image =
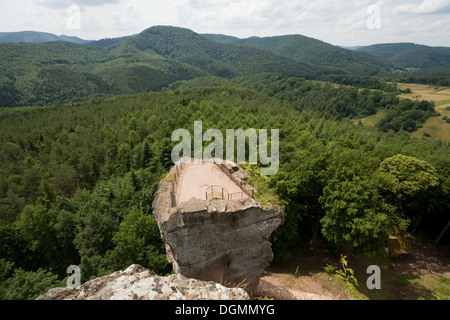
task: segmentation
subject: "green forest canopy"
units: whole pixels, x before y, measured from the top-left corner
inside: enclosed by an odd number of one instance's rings
[[[276,263],[289,262],[291,249],[303,243],[322,243],[334,251],[359,252],[381,252],[388,235],[402,231],[418,232],[435,239],[449,219],[450,161],[448,142],[414,140],[408,136],[436,113],[433,102],[399,99],[396,84],[389,84],[378,74],[392,71],[389,63],[362,53],[353,54],[314,40],[295,37],[252,39],[244,45],[216,41],[235,40],[218,36],[205,37],[186,29],[169,27],[153,27],[135,36],[100,41],[85,45],[62,42],[39,44],[0,44],[0,107],[0,131],[0,299],[32,299],[49,288],[64,285],[67,267],[72,264],[81,266],[83,281],[139,263],[155,274],[165,274],[171,271],[151,206],[156,187],[171,166],[171,133],[180,127],[193,131],[194,121],[203,121],[203,129],[254,129],[280,129],[280,169],[277,175],[261,178],[258,167],[246,166],[262,200],[281,204],[287,220],[271,237]],[[448,81],[444,65],[442,71],[434,68],[389,75],[393,77],[410,76],[422,82]],[[355,120],[379,112],[386,114],[374,129],[355,125]],[[311,43],[316,55],[303,64],[301,43]],[[450,242],[448,233],[441,242]],[[297,52],[299,57],[289,56],[289,52]],[[284,45],[295,51],[282,51]]]
[[[0,107],[43,105],[84,101],[95,98],[152,91],[161,91],[177,81],[195,79],[199,77],[213,76],[225,79],[269,73],[280,73],[298,77],[385,91],[393,91],[386,83],[386,79],[404,79],[408,76],[422,82],[448,82],[448,74],[433,69],[424,69],[422,73],[408,73],[394,68],[392,64],[382,58],[367,53],[351,51],[302,36],[289,36],[265,38],[255,38],[232,41],[215,41],[216,37],[200,35],[188,29],[165,26],[157,26],[145,30],[134,36],[90,42],[84,45],[61,41],[45,43],[0,43]]]
[[[149,93],[95,100],[88,102],[33,108],[7,108],[0,111],[0,298],[29,299],[51,287],[61,285],[69,265],[80,265],[83,281],[138,263],[158,274],[167,274],[171,269],[165,257],[165,250],[151,208],[152,198],[160,180],[171,166],[170,154],[173,144],[169,139],[174,128],[185,128],[192,131],[194,121],[202,120],[204,131],[208,128],[265,128],[280,129],[280,172],[265,180],[265,185],[279,196],[286,218],[286,223],[274,233],[271,239],[276,262],[288,262],[290,249],[305,241],[322,241],[336,250],[358,252],[382,250],[387,235],[402,230],[409,230],[417,221],[421,231],[435,237],[449,218],[450,166],[449,147],[446,143],[411,140],[404,131],[384,133],[378,130],[354,125],[350,120],[335,118],[241,87],[227,85],[173,91],[165,93]],[[410,176],[401,173],[403,166],[413,166],[417,169]],[[421,182],[420,177],[428,174],[427,182]],[[29,288],[39,288],[40,292]]]

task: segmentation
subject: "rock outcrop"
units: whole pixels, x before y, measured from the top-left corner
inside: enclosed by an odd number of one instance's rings
[[[174,183],[166,178],[159,186],[153,204],[153,213],[158,223],[162,238],[166,244],[168,260],[172,263],[174,271],[186,277],[215,282],[231,287],[241,287],[250,293],[256,288],[260,277],[273,258],[269,237],[276,228],[284,222],[284,215],[280,210],[263,208],[259,203],[252,198],[233,200],[209,200],[193,198],[179,204],[174,200]],[[240,167],[234,169],[233,175],[247,175]],[[167,177],[174,176],[178,169],[173,167]],[[240,186],[245,184],[239,181]]]
[[[214,282],[207,282],[186,278],[181,275],[177,274],[166,277],[151,275],[148,270],[139,265],[133,265],[124,271],[119,271],[112,274],[94,279],[87,282],[76,289],[67,287],[51,289],[46,293],[38,297],[37,300],[250,300],[249,296],[243,289],[237,288],[228,288]]]

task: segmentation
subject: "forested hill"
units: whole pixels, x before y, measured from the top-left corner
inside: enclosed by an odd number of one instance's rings
[[[71,36],[67,36],[63,35],[59,36],[49,33],[44,32],[28,31],[22,31],[20,32],[0,32],[0,42],[19,43],[41,43],[57,41],[64,41],[82,44],[90,42],[89,40],[84,40],[77,37]]]
[[[394,43],[392,44],[379,44],[358,48],[357,51],[373,54],[383,58],[398,66],[405,68],[410,68],[421,69],[434,67],[443,65],[450,64],[450,47],[432,47],[410,43]]]
[[[140,50],[159,54],[166,58],[182,61],[206,71],[210,74],[227,77],[245,74],[250,74],[264,72],[289,72],[297,74],[307,74],[316,75],[330,73],[326,69],[315,66],[308,65],[302,62],[297,62],[268,52],[264,50],[231,44],[225,44],[210,40],[188,29],[164,26],[157,26],[148,29],[137,35],[128,41],[134,44]]]
[[[111,39],[87,45],[79,45],[62,41],[46,43],[0,43],[0,107],[27,105],[42,105],[73,102],[114,95],[152,91],[158,91],[175,81],[210,75],[227,77],[264,72],[287,72],[299,75],[317,77],[324,75],[345,73],[344,71],[301,63],[268,52],[261,49],[231,44],[225,44],[210,40],[188,29],[161,26],[148,29],[137,35],[120,39]]]
[[[69,103],[110,96],[163,90],[175,82],[203,77],[213,76],[228,79],[265,73],[274,73],[287,74],[308,79],[323,80],[341,84],[383,90],[384,81],[380,78],[395,70],[392,64],[381,58],[367,53],[348,50],[333,46],[321,41],[298,35],[262,38],[254,37],[242,39],[221,35],[201,35],[188,29],[168,26],[154,26],[136,35],[113,39],[107,39],[81,44],[62,41],[39,43],[0,43],[0,107],[29,106]],[[413,75],[427,77],[422,81],[448,81],[448,77],[435,70],[431,70],[432,78],[428,75]]]
[[[303,62],[326,67],[339,68],[358,75],[374,75],[387,72],[394,69],[393,65],[382,58],[361,52],[344,49],[315,39],[300,35],[290,35],[260,38],[258,37],[252,37],[245,39],[222,35],[208,34],[204,34],[205,37],[219,42],[245,45],[262,49],[298,62]]]

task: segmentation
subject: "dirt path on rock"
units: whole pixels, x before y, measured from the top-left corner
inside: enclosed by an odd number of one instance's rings
[[[200,164],[187,164],[182,170],[180,174],[180,181],[177,188],[178,200],[178,204],[189,200],[192,198],[206,200],[206,192],[208,187],[213,186],[220,186],[224,191],[225,195],[243,192],[242,193],[242,198],[248,198],[248,195],[221,170],[216,164],[207,162]]]

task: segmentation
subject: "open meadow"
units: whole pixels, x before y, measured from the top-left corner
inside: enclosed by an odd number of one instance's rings
[[[412,93],[404,93],[400,95],[400,98],[405,98],[413,100],[426,100],[435,102],[437,112],[440,113],[441,116],[429,118],[425,123],[423,127],[411,134],[412,137],[417,138],[423,138],[435,140],[441,139],[445,141],[450,140],[450,123],[446,123],[445,117],[450,118],[450,88],[431,85],[400,83],[399,82],[398,88],[402,90],[410,89]]]

